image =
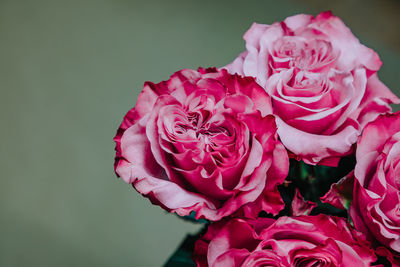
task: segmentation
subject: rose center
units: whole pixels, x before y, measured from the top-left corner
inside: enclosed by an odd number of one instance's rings
[[[176,132],[180,134],[185,134],[183,133],[189,134],[198,139],[203,141],[207,145],[215,146],[217,145],[214,139],[217,135],[229,136],[230,134],[228,130],[225,127],[216,125],[214,123],[210,123],[209,119],[212,115],[207,111],[203,112],[188,112],[187,117],[186,123],[179,123],[177,126]]]
[[[284,37],[275,43],[276,52],[276,56],[282,59],[286,58],[289,59],[289,67],[295,67],[301,70],[315,71],[329,64],[334,61],[336,57],[333,51],[330,43],[322,40],[313,40],[308,42],[301,38],[289,37]]]

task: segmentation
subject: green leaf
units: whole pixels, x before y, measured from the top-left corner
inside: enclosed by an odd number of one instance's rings
[[[198,239],[198,235],[187,235],[185,239],[169,259],[163,266],[166,267],[194,267],[196,266],[195,262],[191,258],[196,240]]]
[[[178,217],[186,221],[192,222],[193,223],[204,224],[208,224],[211,222],[205,219],[196,219],[196,213],[197,212],[193,211],[189,214],[191,215],[185,216],[180,216],[176,214]]]

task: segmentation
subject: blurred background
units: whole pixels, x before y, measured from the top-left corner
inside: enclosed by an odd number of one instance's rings
[[[173,252],[187,233],[195,233],[200,226],[189,224],[153,205],[113,173],[114,144],[112,139],[124,115],[134,104],[144,82],[148,80],[155,82],[167,79],[174,72],[180,69],[225,65],[230,62],[244,49],[243,34],[254,21],[269,24],[297,13],[317,14],[325,10],[331,10],[343,20],[363,43],[379,52],[384,64],[379,73],[381,78],[396,94],[400,96],[399,83],[400,46],[399,27],[400,1],[390,0],[297,1],[293,0],[261,1],[131,1],[125,0],[103,1],[15,1],[0,0],[0,101],[1,139],[0,166],[1,170],[0,191],[0,266],[161,266]]]

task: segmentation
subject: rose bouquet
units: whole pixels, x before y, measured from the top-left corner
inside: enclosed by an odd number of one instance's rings
[[[400,266],[400,113],[391,113],[390,104],[400,101],[378,78],[377,73],[382,63],[378,55],[372,50],[362,45],[340,19],[325,11],[315,17],[308,15],[296,15],[271,25],[253,24],[245,34],[246,50],[225,67],[215,68],[184,69],[173,74],[169,80],[158,83],[146,82],[135,106],[125,116],[114,139],[116,144],[115,173],[154,204],[185,219],[205,224],[198,236],[189,236],[165,266],[311,266]]]

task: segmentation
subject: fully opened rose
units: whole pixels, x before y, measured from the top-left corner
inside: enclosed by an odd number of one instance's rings
[[[290,17],[279,23],[268,25],[254,23],[244,36],[246,43],[246,51],[225,68],[230,72],[255,77],[257,81],[268,93],[272,97],[273,112],[277,117],[278,133],[281,140],[293,156],[307,163],[336,166],[341,157],[353,153],[353,147],[364,125],[381,114],[391,110],[389,104],[400,102],[379,79],[376,73],[382,64],[377,54],[372,50],[362,45],[340,19],[329,12],[324,12],[315,17],[303,14]]]
[[[357,146],[357,163],[354,174],[356,182],[350,213],[356,228],[363,232],[378,245],[382,244],[394,252],[400,259],[400,112],[380,117],[366,126]]]
[[[192,211],[196,211],[196,218],[205,218],[211,220],[219,220],[227,215],[238,214],[248,217],[255,217],[262,210],[276,215],[284,206],[276,186],[282,183],[288,172],[288,158],[286,150],[277,138],[275,119],[271,114],[270,98],[260,86],[253,79],[228,74],[225,70],[219,71],[215,69],[197,70],[183,70],[176,73],[167,81],[156,84],[150,82],[146,83],[135,107],[127,113],[115,138],[117,154],[115,164],[115,171],[125,181],[133,185],[137,191],[165,209],[180,215],[189,215]]]
[[[217,223],[210,226],[207,233],[195,245],[194,257],[198,267],[208,266],[212,267],[227,266],[275,266],[279,267],[300,266],[370,266],[376,259],[374,252],[370,249],[370,245],[360,233],[353,230],[345,220],[341,218],[320,215],[316,216],[281,217],[277,220],[266,218],[260,218],[256,220],[247,220],[235,219],[225,223]]]

